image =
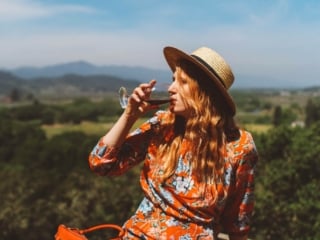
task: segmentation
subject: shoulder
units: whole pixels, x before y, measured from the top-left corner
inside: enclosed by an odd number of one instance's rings
[[[252,163],[250,164],[255,164],[258,159],[258,154],[254,140],[251,133],[247,131],[243,130],[239,130],[240,132],[239,138],[235,140],[228,143],[228,147],[227,147],[229,154],[233,155],[233,160],[240,164],[247,161]]]
[[[235,149],[239,149],[248,150],[254,148],[255,148],[255,144],[251,133],[247,131],[243,130],[239,130],[239,138],[238,138],[235,140],[230,142],[230,143]]]
[[[158,111],[154,114],[154,117],[149,120],[152,120],[153,119],[159,122],[167,121],[172,118],[172,113],[170,111],[160,110]]]
[[[151,130],[152,131],[159,131],[160,127],[160,126],[169,121],[171,113],[167,111],[161,110],[159,110],[150,118],[144,122],[130,134],[131,136],[147,132]]]
[[[160,110],[154,114],[154,116],[147,121],[151,126],[158,125],[165,125],[169,123],[172,119],[172,113],[168,111]]]

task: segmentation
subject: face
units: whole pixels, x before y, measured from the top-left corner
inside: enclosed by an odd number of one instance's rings
[[[171,102],[169,107],[170,111],[178,115],[180,115],[186,118],[190,117],[191,109],[186,103],[186,99],[191,96],[190,87],[189,83],[188,82],[187,74],[183,71],[182,70],[178,71],[176,70],[173,75],[173,80],[171,84],[168,89],[168,91],[170,95]]]

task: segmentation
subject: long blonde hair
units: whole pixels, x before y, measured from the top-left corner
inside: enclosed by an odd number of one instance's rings
[[[184,61],[178,64],[176,68],[177,77],[176,81],[181,81],[180,77],[183,70],[186,74],[191,94],[189,98],[184,97],[185,105],[193,110],[190,118],[186,119],[180,116],[172,114],[171,121],[173,125],[173,136],[169,141],[161,144],[158,153],[162,159],[166,159],[163,164],[163,181],[171,177],[174,173],[177,166],[179,151],[183,138],[189,141],[193,144],[192,149],[193,156],[191,164],[194,172],[199,181],[207,183],[213,183],[217,188],[217,184],[221,182],[224,166],[225,144],[234,133],[238,131],[232,116],[229,115],[222,98],[212,83],[208,81],[208,77],[188,62]]]

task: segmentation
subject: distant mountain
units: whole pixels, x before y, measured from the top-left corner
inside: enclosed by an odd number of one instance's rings
[[[0,101],[7,101],[8,97],[13,95],[11,94],[18,92],[21,97],[25,99],[31,96],[40,99],[44,98],[53,99],[67,99],[84,96],[93,97],[116,96],[120,86],[126,86],[129,92],[141,82],[131,79],[124,79],[116,76],[112,76],[104,74],[89,75],[67,74],[61,76],[51,77],[38,77],[27,79],[19,77],[7,71],[0,71]],[[306,94],[319,94],[320,86],[308,87],[296,87],[294,86],[286,87],[286,85],[280,85],[281,81],[275,81],[270,79],[262,78],[242,77],[237,79],[231,90],[242,89],[246,90],[250,89],[253,91],[259,89],[261,90],[266,89],[277,91],[283,89],[299,89],[306,92]],[[276,82],[278,87],[277,87],[271,83]]]
[[[60,77],[67,74],[73,74],[85,76],[96,75],[104,75],[115,76],[124,79],[129,80],[133,80],[137,81],[142,82],[148,81],[154,78],[160,82],[166,82],[171,81],[171,73],[168,67],[167,71],[163,70],[159,70],[141,67],[115,66],[97,66],[87,62],[83,61],[78,61],[69,63],[59,64],[39,68],[31,67],[24,67],[18,68],[11,70],[12,73],[21,78],[28,79],[32,79],[42,77],[52,78],[55,77]]]
[[[160,83],[170,83],[172,76],[170,69],[166,70],[152,69],[144,67],[116,66],[117,65],[103,66],[99,66],[83,61],[77,61],[75,62],[65,63],[42,67],[38,68],[34,67],[23,67],[10,70],[11,73],[20,78],[28,80],[39,78],[58,78],[68,74],[82,76],[105,75],[111,76],[130,81],[146,82],[152,79],[156,79]],[[301,88],[312,87],[314,86],[304,85],[307,82],[299,81],[301,82],[294,81],[290,81],[290,79],[277,79],[264,76],[244,75],[237,74],[234,86],[233,84],[232,89],[239,88],[273,88],[277,89],[282,88]],[[159,84],[158,86],[165,86],[163,84]],[[165,90],[164,87],[161,88],[161,90]]]
[[[121,86],[126,86],[128,90],[132,89],[140,83],[138,81],[121,79],[122,78],[105,75],[96,75],[84,76],[72,74],[67,74],[62,76],[49,78],[47,77],[40,77],[26,80],[4,71],[0,71],[0,95],[7,95],[14,89],[18,89],[23,95],[30,94],[37,96],[43,96],[48,95],[57,97],[62,96],[77,96],[90,95],[92,96],[101,93],[103,94],[108,93],[113,93],[115,96]]]
[[[4,71],[0,71],[0,94],[8,93],[10,91],[15,88],[19,87],[24,89],[25,87],[24,80],[17,77],[11,73],[9,72]]]
[[[299,86],[297,85],[299,84],[295,83],[288,84],[288,82],[279,80],[279,79],[267,77],[265,76],[242,75],[236,75],[235,77],[235,81],[232,87],[232,89],[249,89],[263,89],[267,88],[278,89],[283,89],[291,88],[302,87],[304,86]]]

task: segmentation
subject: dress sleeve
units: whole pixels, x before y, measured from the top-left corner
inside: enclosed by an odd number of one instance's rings
[[[236,144],[234,153],[235,161],[234,169],[235,173],[235,179],[233,187],[230,188],[230,195],[228,199],[223,213],[221,219],[222,226],[225,232],[230,235],[234,235],[239,236],[248,234],[250,227],[250,222],[253,210],[254,204],[254,176],[255,172],[256,164],[258,160],[258,154],[253,140],[250,133],[246,132],[245,137],[241,137],[240,141]]]
[[[91,152],[89,156],[89,166],[91,170],[99,175],[109,175],[107,176],[121,175],[122,174],[145,159],[147,153],[148,147],[152,134],[153,130],[152,125],[158,121],[158,117],[154,116],[128,135],[125,141],[121,146],[117,148],[109,146],[103,143],[102,138],[101,138]]]

